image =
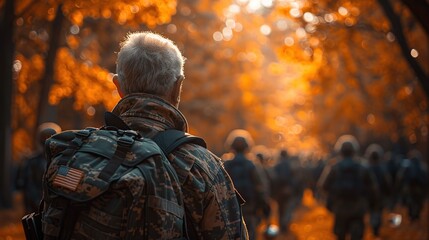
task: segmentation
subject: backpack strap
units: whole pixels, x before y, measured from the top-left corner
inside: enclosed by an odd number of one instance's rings
[[[107,110],[104,114],[104,117],[106,126],[113,126],[123,130],[131,130],[131,128],[118,116],[111,112],[107,112]]]
[[[176,149],[180,146],[186,143],[191,143],[196,144],[205,148],[207,148],[206,142],[202,138],[194,136],[185,132],[174,129],[170,129],[160,132],[152,138],[153,141],[158,144],[158,145],[164,153],[167,156]],[[192,221],[186,213],[185,215],[185,219],[183,227],[185,235],[187,239],[198,239],[196,231],[193,226],[188,226],[188,223]],[[185,208],[186,210],[186,205]]]
[[[64,205],[65,205],[63,221],[61,225],[61,229],[59,235],[59,239],[71,239],[75,226],[76,223],[80,213],[83,209],[84,205],[80,204],[79,205],[75,205],[71,200],[67,199],[68,200],[64,200]]]
[[[180,146],[186,143],[191,143],[196,144],[205,148],[207,148],[207,145],[205,141],[201,138],[179,130],[173,129],[169,129],[164,131],[160,132],[152,138],[153,141],[158,144],[158,145],[163,151],[166,156],[167,156],[176,149]]]
[[[125,159],[127,152],[132,149],[131,148],[133,144],[135,139],[133,138],[136,137],[129,134],[124,134],[124,135],[118,138],[117,147],[113,156],[108,163],[99,174],[99,178],[107,182],[109,182],[110,179]]]

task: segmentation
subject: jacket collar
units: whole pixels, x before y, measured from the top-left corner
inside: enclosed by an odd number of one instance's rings
[[[121,117],[132,129],[145,132],[150,132],[152,128],[157,131],[161,131],[167,129],[175,129],[187,132],[188,128],[187,120],[181,112],[174,106],[158,96],[142,93],[134,93],[126,96],[119,101],[112,111],[116,115]]]

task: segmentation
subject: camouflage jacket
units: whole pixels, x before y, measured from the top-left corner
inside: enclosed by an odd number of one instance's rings
[[[208,150],[200,146],[192,144],[185,144],[167,156],[177,173],[182,186],[187,222],[188,233],[191,239],[247,239],[247,230],[241,215],[241,208],[238,197],[235,192],[232,181],[223,166],[221,160]],[[152,137],[160,131],[168,129],[175,129],[187,132],[188,128],[186,119],[178,109],[162,99],[152,95],[144,94],[131,94],[121,99],[112,112],[121,117],[132,129],[137,131],[145,137]]]

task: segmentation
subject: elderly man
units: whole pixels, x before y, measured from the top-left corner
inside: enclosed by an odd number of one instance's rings
[[[117,60],[117,75],[112,79],[122,98],[114,108],[113,113],[120,117],[130,128],[139,132],[142,136],[152,138],[159,132],[170,129],[174,129],[186,132],[188,128],[187,122],[184,116],[178,109],[184,76],[184,58],[178,48],[172,41],[152,32],[130,33],[121,45]],[[190,239],[247,239],[247,230],[241,215],[241,208],[239,198],[235,191],[232,181],[223,167],[221,160],[208,150],[195,144],[186,143],[174,150],[168,157],[178,175],[183,193],[186,216],[187,234]]]

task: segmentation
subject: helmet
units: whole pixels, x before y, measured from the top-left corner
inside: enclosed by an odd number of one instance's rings
[[[334,148],[336,152],[342,155],[347,157],[355,155],[357,153],[358,153],[360,147],[358,142],[356,138],[352,135],[343,135],[339,137],[336,143]]]
[[[384,151],[382,147],[379,144],[375,144],[375,143],[368,146],[365,152],[365,158],[371,162],[373,162],[375,163],[380,161],[383,157]]]
[[[40,144],[42,144],[43,145],[48,138],[57,133],[61,132],[61,128],[58,124],[51,122],[45,122],[47,123],[42,123],[38,128],[38,133]]]
[[[232,131],[231,131],[228,136],[225,143],[225,148],[228,150],[233,150],[231,151],[242,153],[248,151],[253,147],[254,143],[252,138],[249,132],[245,130],[241,129],[236,129]]]
[[[254,154],[259,161],[264,164],[265,163],[266,163],[271,159],[271,155],[270,151],[266,146],[262,145],[257,145],[252,148],[252,152],[254,152]]]
[[[415,149],[411,150],[410,150],[407,155],[408,159],[412,160],[413,161],[419,162],[423,160],[423,156],[421,152],[419,150]]]

